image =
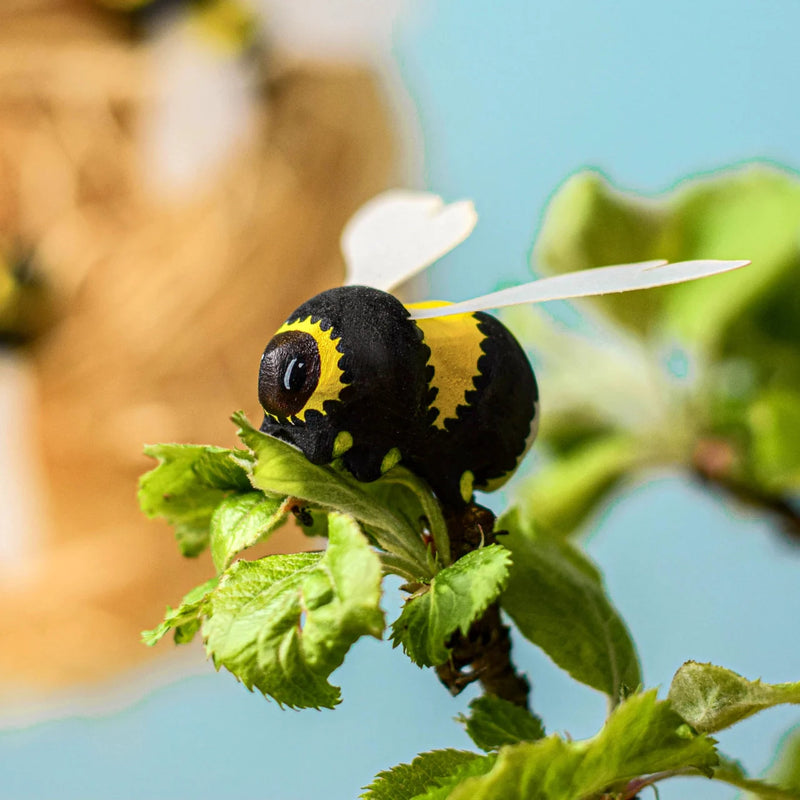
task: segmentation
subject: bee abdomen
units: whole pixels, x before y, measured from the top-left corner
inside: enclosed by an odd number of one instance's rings
[[[418,321],[432,354],[429,361],[434,367],[432,379],[430,425],[421,442],[418,452],[413,453],[414,469],[424,475],[445,502],[457,503],[468,499],[473,487],[489,490],[496,488],[513,472],[534,438],[537,421],[538,388],[529,361],[518,342],[499,320],[487,314],[475,313]]]

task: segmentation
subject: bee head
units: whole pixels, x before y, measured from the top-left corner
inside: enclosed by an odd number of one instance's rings
[[[259,399],[266,415],[262,430],[299,447],[311,461],[322,464],[332,459],[337,435],[346,431],[346,440],[376,452],[407,426],[410,417],[416,419],[422,412],[426,390],[424,371],[427,356],[420,330],[409,318],[406,308],[390,294],[369,287],[346,286],[332,289],[315,296],[293,312],[268,344],[262,356],[259,378]]]

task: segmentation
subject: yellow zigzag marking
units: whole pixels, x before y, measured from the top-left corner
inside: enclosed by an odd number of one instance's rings
[[[313,322],[310,314],[307,319],[286,323],[277,331],[275,335],[288,331],[300,331],[312,335],[318,347],[320,362],[320,373],[317,387],[303,408],[295,416],[304,422],[307,411],[314,410],[324,414],[323,403],[327,400],[338,400],[341,389],[346,385],[342,379],[343,373],[338,364],[343,354],[336,348],[342,337],[333,338],[333,326],[324,331],[321,326],[321,321]]]
[[[466,393],[475,389],[474,379],[480,375],[478,361],[483,354],[481,344],[486,337],[478,329],[479,322],[471,312],[444,317],[420,319],[415,322],[423,332],[424,341],[432,351],[427,363],[435,369],[430,386],[438,390],[431,405],[440,412],[433,424],[443,430],[447,419],[457,419],[459,406],[467,406]],[[438,307],[450,304],[439,301],[427,301],[407,306],[409,309]]]

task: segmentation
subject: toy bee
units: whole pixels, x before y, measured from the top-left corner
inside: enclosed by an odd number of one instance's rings
[[[742,266],[749,262],[696,261],[671,264],[658,261],[593,269],[536,281],[457,304],[430,302],[405,306],[388,291],[460,243],[473,229],[477,217],[471,203],[463,202],[444,207],[440,198],[422,193],[388,192],[361,209],[345,229],[342,242],[350,277],[347,285],[322,292],[293,311],[263,351],[259,375],[259,399],[265,414],[261,431],[298,447],[311,462],[324,465],[338,458],[359,481],[373,481],[400,462],[428,481],[442,502],[452,507],[472,501],[473,490],[494,491],[510,477],[535,438],[539,419],[539,398],[535,376],[525,353],[510,331],[498,320],[482,310],[516,304],[647,288],[702,277]]]

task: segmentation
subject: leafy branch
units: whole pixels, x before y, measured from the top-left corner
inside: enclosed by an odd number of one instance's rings
[[[379,775],[362,797],[369,799],[542,798],[546,800],[632,798],[645,787],[678,775],[701,775],[777,798],[800,797],[797,793],[753,780],[721,760],[710,734],[774,704],[800,702],[800,684],[771,685],[748,681],[719,667],[688,662],[678,671],[666,700],[658,700],[655,691],[643,691],[641,671],[631,636],[606,594],[600,573],[579,548],[560,537],[539,533],[521,508],[510,509],[496,524],[492,513],[472,503],[459,510],[442,508],[426,484],[399,466],[371,485],[358,483],[337,465],[315,467],[290,446],[261,434],[240,414],[234,415],[245,449],[231,450],[195,445],[158,445],[147,449],[160,463],[140,481],[140,503],[149,516],[164,516],[174,525],[179,549],[190,557],[210,547],[218,574],[186,595],[156,628],[142,636],[150,646],[171,632],[178,645],[200,635],[215,666],[230,671],[247,687],[292,708],[332,708],[341,701],[339,689],[328,680],[360,636],[383,638],[387,625],[380,605],[384,575],[402,575],[406,597],[400,616],[390,623],[391,640],[421,667],[431,667],[453,693],[477,679],[486,693],[471,703],[469,716],[460,720],[482,754],[455,750],[434,751]],[[608,695],[611,713],[596,737],[581,742],[546,734],[541,720],[527,708],[529,682],[513,665],[506,614],[521,633],[579,681]],[[292,517],[329,540],[325,552],[274,555],[247,561],[247,551]]]
[[[570,535],[628,477],[645,466],[680,466],[712,488],[776,517],[796,541],[800,527],[800,359],[797,299],[800,295],[800,180],[776,169],[750,168],[715,180],[690,183],[656,203],[621,194],[593,173],[576,176],[555,196],[535,252],[539,263],[550,273],[659,257],[675,260],[744,254],[754,262],[748,273],[626,297],[623,303],[610,296],[587,303],[585,317],[601,336],[565,331],[538,312],[515,312],[515,328],[544,348],[542,373],[549,374],[548,407],[541,434],[549,459],[500,518],[475,503],[444,507],[423,480],[398,465],[373,483],[359,483],[339,464],[313,466],[297,450],[256,430],[241,413],[234,416],[244,448],[233,450],[197,445],[154,445],[146,451],[160,463],[141,480],[140,504],[147,515],[164,517],[173,525],[181,554],[191,557],[210,547],[217,574],[191,592],[143,639],[151,646],[171,632],[178,645],[200,636],[213,663],[284,706],[330,708],[342,700],[330,677],[359,636],[387,637],[420,667],[431,668],[452,694],[477,681],[485,690],[461,720],[477,750],[434,750],[379,774],[362,795],[363,800],[630,800],[676,776],[723,782],[758,797],[800,800],[800,736],[790,739],[770,780],[748,776],[739,764],[719,752],[713,734],[778,704],[800,704],[800,682],[773,684],[748,679],[719,666],[688,661],[678,670],[664,699],[646,686],[632,637],[608,595],[600,572]],[[574,679],[606,695],[610,712],[595,736],[580,742],[547,730],[529,706],[529,680],[513,664],[510,633],[513,627]],[[248,561],[249,550],[292,517],[315,536],[328,537],[325,552],[278,555]],[[380,604],[387,574],[403,577],[404,608],[388,625]],[[663,366],[665,342],[686,366],[683,377]],[[750,218],[764,221],[761,227],[740,224]]]

